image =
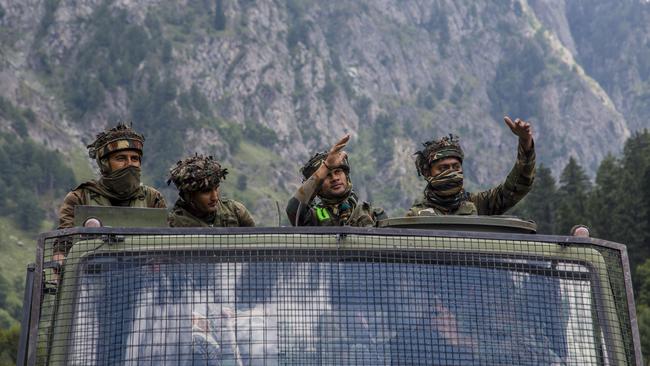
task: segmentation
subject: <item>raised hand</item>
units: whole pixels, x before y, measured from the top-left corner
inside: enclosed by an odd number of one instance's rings
[[[530,123],[522,120],[518,118],[514,121],[509,117],[505,115],[504,121],[510,129],[512,133],[518,136],[520,142],[526,151],[528,151],[532,148],[533,142],[532,127]]]
[[[347,156],[347,154],[343,149],[347,144],[350,138],[350,134],[346,134],[346,135],[330,148],[326,159],[324,163],[328,168],[332,168],[341,165],[344,160]]]

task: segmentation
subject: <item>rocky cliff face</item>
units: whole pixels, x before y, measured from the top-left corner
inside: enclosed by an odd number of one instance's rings
[[[197,152],[215,155],[234,171],[223,190],[248,204],[260,223],[277,223],[275,200],[281,209],[300,181],[296,170],[313,152],[325,149],[345,132],[354,135],[350,147],[354,184],[360,195],[386,207],[392,214],[401,214],[424,189],[413,168],[412,155],[422,141],[450,133],[460,134],[467,155],[466,167],[470,187],[486,187],[501,181],[514,161],[517,141],[500,119],[506,114],[533,122],[539,160],[559,171],[572,155],[591,173],[607,153],[616,153],[633,130],[648,126],[645,116],[648,111],[648,24],[650,8],[647,2],[518,0],[477,1],[460,4],[451,0],[339,0],[326,2],[309,0],[204,0],[200,1],[132,0],[73,0],[21,1],[1,0],[0,95],[11,103],[34,112],[34,119],[22,127],[3,114],[1,129],[15,134],[24,127],[32,139],[73,156],[83,156],[83,146],[100,129],[118,119],[129,119],[148,136],[145,164],[149,181],[162,186],[166,169],[182,155]],[[628,23],[609,33],[612,24]]]

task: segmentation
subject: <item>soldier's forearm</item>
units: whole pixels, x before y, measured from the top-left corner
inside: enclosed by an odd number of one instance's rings
[[[532,137],[528,139],[524,139],[520,138],[519,141],[519,145],[522,149],[523,147],[524,152],[529,152],[534,149],[534,144],[533,139]]]
[[[322,181],[315,173],[303,183],[295,193],[294,196],[298,201],[304,205],[308,205],[315,195],[320,188]]]
[[[535,157],[534,140],[532,139],[529,141],[524,141],[520,139],[518,146],[518,158],[517,156],[518,161],[528,161],[532,160],[534,164]]]
[[[518,146],[518,153],[516,162],[503,183],[492,189],[472,195],[471,201],[476,205],[479,215],[495,215],[502,214],[512,207],[526,195],[532,187],[535,173],[535,159],[534,142],[532,142],[531,149],[526,151],[520,143]]]
[[[528,151],[521,143],[518,147],[517,161],[508,176],[504,185],[506,190],[511,192],[511,194],[516,201],[520,200],[532,187],[535,171],[536,158],[533,141],[532,142]]]

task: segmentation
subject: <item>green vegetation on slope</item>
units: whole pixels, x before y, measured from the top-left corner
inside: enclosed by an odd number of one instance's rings
[[[22,312],[22,304],[24,289],[24,284],[27,264],[34,262],[36,242],[34,233],[17,229],[15,223],[9,218],[0,216],[0,249],[3,253],[0,257],[0,366],[15,365],[18,345]],[[45,230],[42,226],[39,230]]]
[[[45,208],[43,198],[49,196],[61,197],[74,183],[74,176],[72,170],[66,166],[60,153],[50,151],[28,139],[18,140],[8,135],[0,135],[0,215],[12,218],[17,226],[25,230],[32,230],[39,229],[45,217]]]
[[[250,209],[255,206],[261,200],[268,200],[279,203],[283,223],[288,224],[284,212],[286,204],[289,198],[278,189],[269,184],[272,180],[272,175],[283,161],[279,156],[263,146],[242,142],[237,153],[225,164],[230,173],[223,185],[224,196],[229,197],[241,202]],[[253,216],[259,226],[278,226],[278,220],[277,215],[261,217],[252,210]],[[248,171],[244,172],[235,162],[246,161]]]

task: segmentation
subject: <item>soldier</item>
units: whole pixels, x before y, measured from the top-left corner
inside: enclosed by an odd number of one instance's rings
[[[67,194],[59,211],[59,229],[72,227],[74,220],[74,208],[78,205],[166,208],[165,200],[161,194],[154,188],[141,184],[140,180],[144,138],[130,127],[121,122],[115,127],[100,133],[92,144],[88,145],[89,156],[95,160],[100,170],[101,176],[98,180],[93,180],[83,183]],[[60,260],[69,249],[71,242],[63,240],[56,243],[54,249],[54,259]]]
[[[286,210],[289,219],[292,225],[301,226],[339,226],[343,225],[356,226],[374,226],[378,220],[385,218],[385,214],[382,208],[374,208],[367,202],[359,201],[352,188],[350,177],[350,168],[346,153],[342,150],[349,140],[350,136],[346,135],[327,152],[316,153],[305,165],[301,170],[305,180],[288,203]],[[316,196],[319,200],[315,204],[313,201]]]
[[[424,191],[424,198],[416,202],[408,212],[406,216],[434,215],[498,215],[504,213],[524,197],[531,189],[535,173],[535,158],[534,143],[530,124],[517,118],[514,122],[508,117],[504,117],[504,121],[510,129],[519,139],[517,161],[504,182],[498,186],[489,190],[477,193],[466,192],[463,187],[463,173],[462,164],[464,155],[456,135],[424,143],[425,149],[417,152],[415,164],[419,175],[424,176],[428,183]]]
[[[254,220],[243,204],[233,200],[228,200],[220,198],[220,183],[228,173],[227,169],[223,169],[219,163],[210,156],[206,157],[197,154],[178,162],[170,171],[170,177],[167,182],[169,185],[172,181],[179,191],[179,197],[168,217],[170,227],[250,227],[255,226]]]

